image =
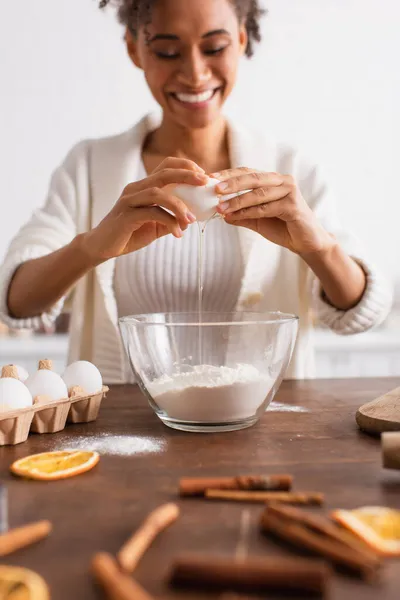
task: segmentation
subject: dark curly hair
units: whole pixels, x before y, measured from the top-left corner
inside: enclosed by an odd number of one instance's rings
[[[115,4],[118,8],[118,13],[119,21],[131,30],[135,35],[140,24],[149,24],[151,17],[151,9],[157,0],[101,0],[99,3],[100,8],[104,8],[109,4]],[[230,0],[235,8],[239,19],[245,23],[248,36],[248,44],[246,50],[246,56],[251,57],[254,52],[254,44],[261,41],[260,21],[262,16],[266,11],[260,7],[260,0]]]

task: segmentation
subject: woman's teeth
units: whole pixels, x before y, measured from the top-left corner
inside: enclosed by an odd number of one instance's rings
[[[209,90],[202,93],[197,94],[189,93],[191,94],[179,93],[174,94],[178,100],[182,102],[189,103],[193,103],[193,104],[206,102],[211,99],[214,94],[215,90]]]

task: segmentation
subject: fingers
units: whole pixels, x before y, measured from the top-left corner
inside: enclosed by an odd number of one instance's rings
[[[181,169],[189,170],[202,173],[204,174],[206,172],[202,168],[193,161],[184,158],[172,157],[168,157],[160,163],[160,164],[153,172],[153,173],[157,172],[166,168]]]
[[[251,173],[255,171],[256,170],[245,167],[241,167],[237,168],[227,169],[226,170],[210,174],[210,177],[224,181],[233,177],[239,176],[247,173]]]
[[[196,221],[196,217],[189,211],[185,203],[174,195],[167,192],[156,187],[152,187],[141,192],[124,196],[123,201],[125,206],[131,209],[136,208],[136,209],[155,205],[172,212],[181,227],[186,227],[188,224]]]
[[[146,189],[155,187],[162,188],[172,184],[186,184],[196,186],[202,186],[206,184],[209,178],[204,174],[194,170],[169,168],[164,168],[139,181],[128,184],[123,193],[130,194],[134,194]]]
[[[256,188],[249,192],[239,196],[235,196],[227,201],[224,201],[222,195],[221,201],[217,209],[219,213],[224,215],[236,212],[249,207],[255,207],[282,199],[291,193],[291,187],[286,185],[279,185],[277,186],[272,186]]]
[[[187,225],[181,228],[177,220],[174,216],[157,206],[148,206],[150,207],[133,208],[131,214],[131,218],[135,224],[143,224],[147,222],[155,222],[167,228],[168,232],[172,233],[177,238],[181,238],[183,235],[183,230],[186,229]]]
[[[276,218],[288,222],[294,220],[297,216],[294,204],[289,197],[285,197],[285,198],[265,204],[263,204],[241,209],[233,213],[226,215],[226,221],[230,223],[237,221],[252,219]]]
[[[233,175],[226,179],[220,184],[216,186],[217,193],[224,194],[228,194],[237,192],[248,189],[257,189],[262,187],[277,186],[283,185],[285,183],[289,184],[282,175],[275,173],[266,173],[255,171],[240,173]]]

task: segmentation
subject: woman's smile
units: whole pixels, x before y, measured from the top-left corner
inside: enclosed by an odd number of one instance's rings
[[[196,110],[208,108],[215,101],[222,90],[222,86],[200,90],[202,91],[170,92],[168,93],[169,97],[176,103],[182,107],[189,110]]]

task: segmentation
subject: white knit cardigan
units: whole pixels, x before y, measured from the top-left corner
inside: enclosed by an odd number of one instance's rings
[[[232,167],[248,166],[256,169],[293,174],[303,195],[325,228],[336,236],[344,249],[361,263],[369,280],[364,295],[357,307],[347,311],[337,310],[323,301],[318,283],[304,262],[296,255],[268,241],[250,230],[240,228],[240,240],[245,269],[238,300],[238,310],[278,310],[299,315],[299,334],[291,364],[286,374],[287,378],[315,377],[312,335],[314,315],[338,334],[352,334],[364,331],[381,322],[389,314],[392,298],[390,286],[369,262],[357,241],[342,228],[336,216],[333,199],[317,168],[306,161],[292,148],[267,141],[264,136],[245,131],[230,123],[230,150]],[[69,243],[74,237],[99,223],[118,199],[124,187],[138,177],[143,142],[149,132],[159,125],[159,116],[146,116],[129,131],[113,137],[82,142],[72,149],[62,165],[54,172],[46,205],[35,212],[28,223],[21,229],[12,242],[0,271],[0,319],[13,328],[37,328],[43,323],[53,322],[60,313],[66,299],[61,299],[49,313],[26,319],[11,319],[7,309],[7,293],[13,273],[22,262],[48,254]],[[76,284],[68,299],[72,302],[69,360],[85,359],[94,362],[100,369],[106,382],[119,383],[129,381],[130,377],[118,328],[118,315],[113,285],[115,260],[110,260],[95,269]]]

